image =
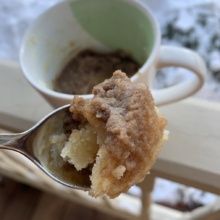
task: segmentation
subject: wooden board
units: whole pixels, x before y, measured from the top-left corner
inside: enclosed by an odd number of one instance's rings
[[[190,184],[198,185],[203,188],[212,188],[212,192],[220,193],[220,168],[218,156],[220,153],[220,104],[206,101],[191,99],[160,108],[161,112],[165,115],[168,121],[168,127],[170,131],[170,137],[168,142],[162,151],[154,169],[157,175],[178,181],[180,180]],[[10,62],[1,61],[0,64],[0,101],[0,125],[14,129],[22,130],[29,127],[52,109],[46,102],[29,84],[24,78],[17,64]]]
[[[183,102],[161,108],[161,112],[168,118],[168,127],[170,131],[170,135],[169,140],[161,152],[160,158],[155,165],[154,169],[157,174],[169,178],[202,188],[212,192],[220,194],[220,164],[219,160],[220,150],[220,104],[201,100],[190,99]]]
[[[108,220],[120,220],[119,218],[115,218],[109,215],[104,214],[94,210],[76,204],[52,194],[43,192],[39,190],[35,189],[23,184],[20,184],[12,180],[4,178],[0,182],[0,219],[3,220],[76,220],[83,219],[90,220],[88,219],[99,220],[103,219]]]
[[[5,127],[11,130],[23,130],[27,129],[33,125],[33,123],[37,121],[42,118],[45,114],[49,113],[52,109],[45,101],[30,85],[25,79],[19,67],[16,63],[9,61],[0,61],[0,101],[1,99],[0,106],[0,126]]]
[[[194,185],[212,192],[220,193],[220,172],[218,164],[218,155],[220,155],[220,125],[219,121],[220,115],[220,104],[197,100],[189,99],[184,101],[161,108],[161,112],[167,117],[170,131],[170,138],[166,145],[163,149],[157,162],[152,171],[155,175],[174,180],[185,184]],[[10,62],[0,62],[0,125],[11,130],[22,130],[29,127],[52,109],[38,93],[27,83],[22,75],[18,65]],[[0,161],[0,169],[2,173],[37,187],[57,194],[66,198],[117,216],[134,219],[140,206],[140,202],[125,195],[111,202],[103,200],[94,200],[89,197],[84,192],[69,191],[59,186],[42,174],[20,155],[8,151],[8,153],[1,151],[0,158],[4,158],[4,162]],[[161,219],[161,215],[165,219],[182,219],[185,215],[179,212],[174,211],[154,205],[151,210],[153,219]],[[133,209],[129,210],[124,207],[124,201],[128,202],[132,205]],[[208,213],[212,209],[208,206],[204,212]],[[213,215],[219,211],[219,205],[215,210]],[[201,216],[197,215],[199,220]]]

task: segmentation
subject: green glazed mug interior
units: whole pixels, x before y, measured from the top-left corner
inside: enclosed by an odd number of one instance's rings
[[[154,44],[155,34],[153,29],[152,24],[149,18],[140,6],[129,1],[121,0],[94,0],[90,1],[86,0],[80,1],[74,1],[70,2],[71,7],[73,15],[82,28],[92,37],[103,44],[109,48],[113,50],[122,49],[129,53],[141,64],[145,62],[152,50]]]

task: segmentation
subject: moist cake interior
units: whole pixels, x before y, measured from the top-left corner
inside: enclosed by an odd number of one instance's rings
[[[69,136],[62,149],[60,154],[64,161],[72,165],[80,172],[89,167],[91,171],[90,179],[91,183],[90,195],[96,197],[106,195],[112,198],[116,197],[122,192],[127,191],[132,185],[142,181],[151,168],[155,161],[162,145],[166,138],[165,126],[167,122],[160,115],[155,107],[152,96],[145,85],[131,82],[129,78],[125,74],[120,71],[116,71],[111,78],[94,87],[93,91],[94,97],[90,100],[85,100],[79,97],[75,97],[71,104],[70,111],[72,115],[72,120],[80,125],[76,128],[72,129]]]

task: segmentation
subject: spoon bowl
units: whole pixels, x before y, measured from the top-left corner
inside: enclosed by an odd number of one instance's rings
[[[68,115],[70,105],[65,105],[55,110],[47,115],[41,120],[28,130],[21,133],[11,134],[0,134],[0,149],[12,150],[22,154],[30,160],[40,169],[51,178],[57,182],[65,186],[86,191],[88,191],[90,187],[90,182],[89,178],[90,172],[89,170],[85,170],[78,172],[74,167],[68,163],[63,161],[57,152],[55,160],[53,157],[53,151],[56,150],[56,147],[60,148],[62,147],[60,142],[56,143],[50,143],[50,139],[54,137],[64,136],[63,129],[64,122],[64,118]],[[56,164],[56,159],[58,161]]]

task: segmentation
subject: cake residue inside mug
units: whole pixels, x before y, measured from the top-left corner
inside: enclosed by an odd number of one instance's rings
[[[111,77],[112,73],[116,70],[120,70],[127,73],[128,76],[130,77],[137,72],[140,66],[136,60],[130,55],[122,50],[118,50],[113,52],[107,53],[102,53],[98,52],[88,49],[83,50],[71,59],[58,75],[54,82],[54,90],[60,92],[68,94],[88,94],[92,92],[92,88],[97,84],[98,84],[106,79]]]

